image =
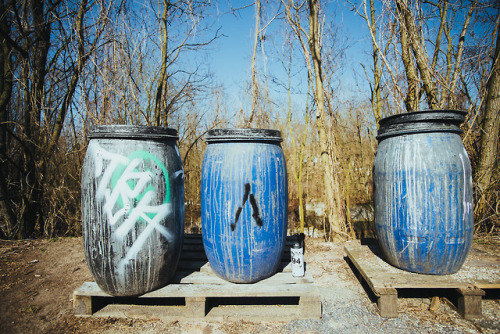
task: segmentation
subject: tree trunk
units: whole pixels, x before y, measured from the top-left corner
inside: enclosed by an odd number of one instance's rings
[[[6,160],[7,156],[7,130],[9,117],[8,112],[8,106],[12,93],[13,83],[12,62],[11,51],[5,38],[0,38],[0,124],[0,207],[6,216],[5,220],[12,222],[16,221],[14,213],[9,203],[8,198],[12,196],[9,192],[6,179],[7,171],[7,164]],[[3,0],[0,4],[0,14],[1,12],[0,24],[2,31],[8,35],[11,35],[10,25],[7,19],[6,9]],[[4,231],[0,227],[0,238],[3,239],[7,237]]]
[[[337,144],[332,136],[331,146],[330,147],[327,131],[326,109],[324,99],[325,95],[324,90],[321,59],[321,49],[319,31],[318,4],[317,0],[309,0],[309,44],[314,70],[315,94],[317,107],[316,118],[316,122],[321,152],[321,161],[325,186],[325,193],[328,211],[328,219],[333,234],[338,235],[344,235],[345,220],[342,213],[340,198],[339,199],[340,189],[338,179],[334,170],[332,162],[336,158]]]
[[[50,156],[52,155],[55,148],[60,137],[64,122],[78,84],[79,78],[83,71],[85,63],[89,55],[85,53],[84,17],[87,9],[88,0],[82,0],[77,14],[75,30],[78,36],[78,56],[70,82],[69,86],[60,109],[53,132],[52,133],[46,154]]]
[[[290,65],[288,69],[288,88],[287,86],[288,94],[288,123],[292,145],[293,158],[292,165],[292,169],[294,178],[297,183],[297,194],[299,202],[299,225],[300,233],[303,234],[305,225],[305,209],[304,196],[302,182],[304,174],[304,159],[305,147],[308,133],[309,119],[308,108],[309,110],[309,95],[311,84],[310,80],[308,80],[308,90],[306,99],[305,114],[305,128],[302,134],[298,135],[299,144],[295,138],[294,131],[292,124],[292,106],[291,83],[291,74],[290,74],[292,63],[292,58],[290,54]]]
[[[397,11],[400,24],[399,26],[401,49],[401,58],[403,62],[408,85],[408,91],[405,98],[405,105],[408,112],[418,110],[419,102],[419,84],[411,50],[412,47],[410,43],[419,43],[415,40],[416,36],[410,37],[406,24],[405,15],[410,15],[398,6],[397,7]]]
[[[373,64],[374,86],[371,93],[372,110],[377,124],[377,129],[379,121],[382,119],[381,92],[381,88],[380,84],[382,76],[382,72],[379,63],[379,52],[381,52],[376,43],[372,42],[373,56]],[[376,22],[375,11],[375,7],[374,0],[370,0],[370,17],[371,23],[369,27],[375,37],[376,37],[376,31],[375,26]]]
[[[255,15],[255,22],[254,41],[254,45],[252,58],[251,62],[252,84],[253,91],[252,106],[250,116],[248,122],[250,126],[253,121],[255,114],[257,110],[258,100],[258,88],[257,75],[255,66],[257,47],[258,49],[259,35],[260,25],[261,5],[260,0],[256,0],[255,4],[256,8]]]
[[[32,71],[28,71],[30,84],[29,94],[23,111],[26,122],[25,132],[26,136],[23,146],[24,166],[22,185],[20,216],[15,233],[17,238],[27,238],[33,233],[38,222],[41,224],[40,229],[43,233],[42,204],[43,191],[40,178],[43,174],[39,168],[43,164],[41,148],[46,144],[41,128],[41,119],[45,105],[45,87],[47,71],[47,60],[50,46],[51,30],[51,23],[45,19],[45,6],[43,1],[31,1],[30,6],[34,36],[28,47],[31,48],[29,65]]]
[[[437,90],[435,86],[435,75],[432,69],[429,65],[429,60],[417,27],[415,21],[415,19],[410,10],[406,1],[404,0],[396,0],[396,4],[398,13],[400,29],[406,30],[409,46],[406,47],[406,51],[413,50],[413,55],[419,71],[426,97],[428,105],[430,109],[438,109],[440,105],[437,94]],[[412,102],[410,108],[418,107],[419,100],[416,103]],[[408,70],[405,65],[405,69],[408,76]],[[409,89],[412,83],[408,81]]]
[[[476,181],[483,195],[487,194],[493,184],[499,180],[495,180],[495,169],[498,169],[499,136],[500,134],[500,46],[500,28],[498,28],[497,33],[496,45],[491,72],[487,85],[487,93],[485,102],[484,117],[481,125],[482,129],[481,140],[481,149],[479,163],[479,167],[476,173]]]
[[[170,1],[163,1],[163,13],[161,19],[161,39],[162,43],[161,47],[162,55],[162,61],[160,75],[157,88],[156,95],[154,125],[157,126],[167,126],[168,124],[167,98],[168,88],[168,71],[167,71],[169,59],[168,58],[168,25],[167,20],[171,4]]]

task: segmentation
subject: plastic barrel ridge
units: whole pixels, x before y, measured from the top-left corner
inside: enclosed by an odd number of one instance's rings
[[[131,296],[140,295],[167,285],[174,274],[179,260],[183,241],[184,221],[184,184],[182,163],[176,141],[178,139],[176,130],[158,127],[110,125],[94,127],[89,135],[90,139],[82,170],[82,221],[85,256],[91,272],[98,286],[106,293],[116,296]]]
[[[206,139],[208,145],[203,159],[201,186],[201,204],[203,244],[211,267],[217,275],[231,282],[240,283],[253,283],[273,275],[279,267],[286,238],[288,197],[286,163],[280,144],[282,139],[279,131],[263,129],[216,129],[208,132]]]
[[[374,163],[374,185],[375,223],[378,240],[387,261],[395,266],[408,271],[427,274],[452,274],[458,271],[464,263],[472,242],[473,230],[472,176],[469,158],[460,138],[460,125],[465,119],[466,112],[453,110],[439,110],[435,111],[421,111],[391,116],[381,120],[377,138],[379,143]]]

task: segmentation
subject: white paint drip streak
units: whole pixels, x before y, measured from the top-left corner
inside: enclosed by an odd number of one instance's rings
[[[120,226],[114,231],[114,235],[119,238],[123,239],[140,219],[144,220],[148,225],[134,242],[127,252],[125,258],[120,261],[119,269],[122,274],[126,264],[137,255],[150,235],[155,229],[165,237],[170,243],[173,239],[173,236],[165,227],[160,224],[162,220],[168,216],[172,211],[172,207],[171,203],[165,203],[161,205],[149,205],[157,195],[153,190],[146,191],[138,204],[131,210],[131,200],[139,196],[146,188],[151,181],[153,177],[151,173],[147,171],[137,173],[136,169],[142,161],[142,159],[136,158],[131,161],[127,157],[106,151],[97,144],[94,146],[90,147],[95,158],[95,177],[102,176],[96,192],[96,200],[104,200],[103,209],[107,216],[111,226],[115,225],[130,209],[130,214]],[[125,169],[118,179],[113,189],[110,189],[110,185],[111,179],[116,170],[121,165],[126,165]],[[119,209],[113,213],[113,209],[119,198],[121,198],[123,203],[123,208]],[[104,160],[110,160],[109,164],[103,173]],[[127,182],[132,180],[136,181],[132,189]],[[176,172],[176,177],[183,174],[182,170]],[[154,214],[153,218],[149,218],[148,214]]]

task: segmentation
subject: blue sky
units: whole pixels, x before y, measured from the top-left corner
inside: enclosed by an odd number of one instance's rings
[[[241,1],[219,0],[217,3],[220,14],[217,18],[216,26],[221,28],[220,33],[225,36],[219,39],[210,47],[211,71],[213,72],[215,81],[225,87],[226,99],[230,108],[229,113],[242,109],[246,111],[251,108],[251,60],[253,47],[254,21],[255,9],[252,1]],[[341,37],[347,39],[343,66],[335,81],[339,88],[337,98],[339,103],[350,101],[357,103],[368,103],[370,92],[369,81],[360,63],[364,64],[371,78],[372,59],[371,54],[372,45],[367,25],[363,18],[356,14],[347,0],[324,0],[322,4],[326,22],[334,22]],[[486,42],[482,41],[486,47],[492,38],[490,31],[485,31],[493,21],[486,25],[480,19],[486,18],[474,16],[465,41],[475,48],[481,41],[481,35],[487,36]],[[266,36],[265,46],[268,59],[266,64],[268,73],[280,73],[280,65],[272,62],[273,37],[280,35],[276,31],[284,26],[284,22],[274,22],[269,26]],[[452,27],[452,38],[456,44],[467,9],[461,9],[454,17],[455,21]],[[272,99],[286,109],[286,94],[273,91],[271,86]],[[425,25],[432,40],[438,20],[430,20]],[[306,75],[305,71],[301,79],[297,77],[292,85],[298,86],[302,91],[306,91],[305,83]],[[233,14],[228,14],[229,7],[228,3],[235,7],[249,6]],[[303,94],[294,96],[294,103],[303,104],[305,99]],[[303,58],[295,57],[297,68],[304,66]],[[473,96],[478,93],[472,82],[468,88]],[[354,0],[358,6],[358,10],[363,11],[361,0]],[[397,105],[402,106],[402,97],[395,97]],[[475,11],[475,15],[485,14],[484,9]],[[376,1],[376,5],[380,14],[381,1]],[[495,17],[496,13],[489,9],[491,18]],[[262,61],[262,55],[259,50],[258,61]],[[286,77],[281,73],[282,82],[286,82]],[[276,6],[279,0],[268,2]],[[385,80],[390,80],[390,76],[385,72]],[[423,108],[427,106],[422,98]],[[442,62],[440,70],[445,68]],[[429,44],[430,51],[433,45]],[[264,19],[262,24],[267,23]],[[298,54],[299,50],[294,51]]]
[[[253,6],[240,10],[236,15],[226,14],[219,16],[216,26],[221,26],[220,33],[224,35],[211,48],[211,69],[215,76],[216,82],[223,84],[226,89],[228,100],[233,103],[237,104],[236,109],[242,106],[249,101],[241,101],[251,79],[251,60],[253,49],[254,19],[255,10]],[[326,12],[334,12],[342,37],[347,37],[349,47],[346,51],[346,62],[341,79],[341,85],[343,92],[346,96],[353,94],[360,95],[357,90],[354,73],[359,73],[355,76],[365,78],[359,63],[364,62],[369,69],[370,63],[370,58],[368,54],[371,48],[371,43],[368,35],[365,21],[348,9],[346,2],[341,1],[328,2]],[[265,45],[268,54],[267,71],[279,73],[279,65],[273,65],[270,56],[272,45]],[[219,3],[219,9],[222,14],[229,9],[224,3]],[[275,21],[268,29],[275,29],[284,23]],[[259,50],[257,57],[262,61],[262,55]],[[232,4],[235,8],[237,5],[234,1]]]

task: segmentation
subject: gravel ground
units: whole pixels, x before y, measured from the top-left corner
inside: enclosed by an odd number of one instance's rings
[[[283,326],[283,333],[293,333],[298,331],[324,333],[406,333],[416,331],[423,333],[496,333],[500,331],[500,306],[498,300],[489,300],[483,301],[483,305],[485,318],[479,322],[468,321],[461,318],[454,308],[443,299],[436,311],[429,310],[430,298],[402,298],[398,299],[399,317],[390,319],[380,317],[375,304],[371,299],[341,255],[328,259],[326,253],[342,254],[343,244],[334,244],[317,241],[315,254],[309,254],[309,261],[315,265],[310,268],[323,297],[323,318],[319,321],[297,321]],[[486,324],[488,322],[492,328],[482,327],[481,323]]]
[[[442,297],[436,311],[430,310],[430,299],[419,296],[398,299],[399,317],[389,319],[380,317],[375,304],[344,258],[344,243],[328,243],[318,239],[307,239],[305,259],[322,296],[322,320],[300,320],[284,322],[279,319],[271,322],[260,322],[258,318],[253,322],[224,322],[212,320],[194,321],[185,320],[172,322],[155,319],[145,320],[74,317],[72,307],[72,291],[84,282],[92,279],[84,260],[82,238],[66,238],[53,241],[42,240],[0,243],[0,329],[0,333],[199,333],[409,333],[500,333],[500,304],[497,290],[492,291],[497,295],[488,293],[482,304],[484,318],[470,322],[461,318],[454,307]],[[495,239],[493,242],[476,242],[474,246],[479,248],[489,256],[498,254],[500,243]],[[498,267],[493,269],[499,274]]]
[[[376,305],[355,275],[344,258],[344,243],[332,243],[324,242],[320,239],[308,239],[307,244],[307,252],[305,258],[308,264],[308,268],[313,276],[322,296],[322,320],[297,320],[285,323],[279,321],[262,323],[258,322],[233,322],[179,321],[169,325],[155,323],[149,324],[141,323],[141,330],[152,333],[160,332],[177,333],[331,333],[408,333],[416,332],[421,333],[500,333],[500,304],[498,299],[483,299],[483,310],[484,318],[480,320],[470,321],[462,319],[452,304],[442,297],[438,307],[434,312],[430,310],[430,299],[416,297],[398,299],[399,313],[399,318],[383,318],[379,316]],[[124,329],[118,323],[116,327],[107,329],[106,333],[122,333]],[[136,331],[138,323],[135,323],[132,328]]]

